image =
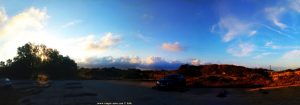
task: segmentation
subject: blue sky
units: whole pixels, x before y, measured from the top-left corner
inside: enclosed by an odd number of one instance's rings
[[[242,65],[249,67],[263,67],[267,68],[270,64],[276,69],[300,67],[300,35],[300,20],[300,0],[234,0],[123,0],[75,0],[71,1],[67,0],[54,1],[46,0],[30,0],[25,2],[21,2],[16,0],[0,1],[0,60],[5,60],[11,58],[16,55],[15,49],[27,42],[42,43],[50,47],[58,49],[63,55],[67,55],[74,59],[82,66],[96,67],[111,66],[145,68],[174,69],[182,63],[190,63],[196,65],[209,63],[230,64]]]

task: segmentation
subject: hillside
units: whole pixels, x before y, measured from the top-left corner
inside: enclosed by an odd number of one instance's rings
[[[193,86],[200,87],[198,86],[211,87],[257,87],[264,86],[271,83],[273,81],[272,80],[269,75],[270,70],[264,69],[253,69],[240,66],[230,65],[222,65],[213,64],[209,65],[203,65],[197,66],[187,65],[183,65],[179,68],[178,73],[184,74],[186,77],[189,84]]]
[[[300,69],[293,70],[275,71],[259,68],[247,68],[242,66],[230,65],[224,65],[212,64],[210,65],[202,65],[198,66],[186,65],[181,65],[178,70],[168,71],[163,71],[151,70],[145,71],[137,69],[129,69],[125,70],[114,68],[105,68],[99,69],[101,68],[93,69],[83,68],[79,69],[79,75],[84,79],[122,79],[129,80],[127,79],[134,80],[157,80],[169,74],[176,74],[176,73],[185,75],[187,80],[187,85],[194,87],[253,87],[276,86],[283,86],[296,85],[300,84]]]
[[[193,86],[200,87],[252,87],[273,86],[283,86],[296,85],[300,84],[300,69],[292,70],[275,71],[259,68],[248,68],[240,66],[230,65],[221,65],[213,64],[211,65],[203,65],[197,66],[187,65],[183,65],[179,68],[178,73],[184,74],[186,77],[189,84]]]

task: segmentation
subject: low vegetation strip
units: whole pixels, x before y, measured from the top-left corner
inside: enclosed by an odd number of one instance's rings
[[[17,49],[17,56],[13,60],[9,58],[6,62],[0,61],[0,77],[7,77],[13,79],[38,80],[42,81],[55,80],[65,80],[84,79],[91,80],[89,79],[98,80],[151,80],[149,81],[157,80],[169,74],[183,74],[186,78],[188,86],[195,87],[243,87],[247,88],[252,87],[267,87],[288,86],[300,84],[300,69],[279,71],[275,71],[261,68],[247,68],[242,66],[219,64],[212,64],[195,66],[186,64],[182,65],[176,70],[142,70],[134,68],[123,69],[119,69],[114,67],[108,68],[78,68],[77,63],[72,59],[67,56],[61,55],[56,49],[48,48],[44,45],[36,45],[31,43],[27,43]]]

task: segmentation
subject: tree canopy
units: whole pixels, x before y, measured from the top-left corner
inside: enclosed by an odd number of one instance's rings
[[[12,59],[8,59],[6,62],[2,61],[0,63],[0,69],[1,75],[12,78],[21,79],[35,79],[38,74],[41,73],[48,75],[50,79],[71,79],[76,77],[76,75],[77,65],[75,61],[66,56],[61,55],[56,49],[48,48],[44,45],[43,44],[39,45],[36,45],[32,43],[26,43],[26,44],[20,47],[18,47],[17,52],[17,56]]]

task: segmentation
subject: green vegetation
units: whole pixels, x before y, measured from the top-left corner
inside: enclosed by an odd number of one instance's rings
[[[68,56],[64,56],[60,55],[58,51],[54,49],[48,48],[44,45],[37,45],[30,43],[28,43],[23,46],[19,47],[17,50],[17,56],[12,59],[14,60],[8,59],[5,64],[5,62],[1,61],[0,64],[0,76],[7,77],[14,79],[36,79],[39,73],[40,74],[46,74],[48,75],[50,79],[72,79],[76,78],[76,75],[77,65],[74,60],[70,59]]]

